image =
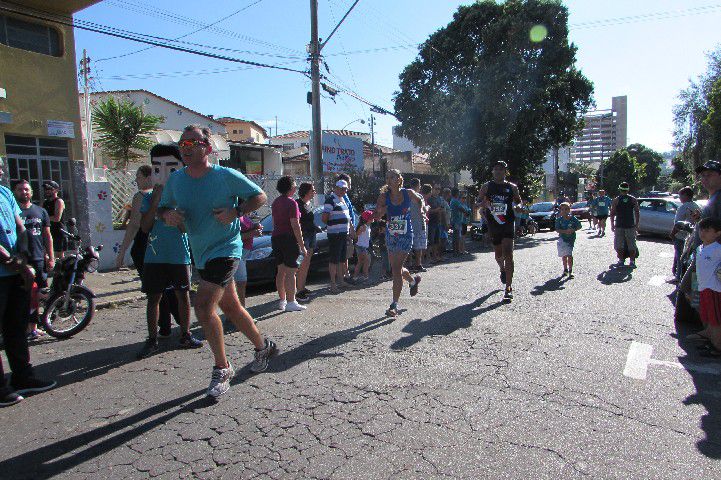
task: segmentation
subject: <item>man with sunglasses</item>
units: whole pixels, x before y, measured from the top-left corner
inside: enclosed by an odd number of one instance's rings
[[[261,189],[236,170],[211,164],[209,158],[212,148],[210,141],[211,132],[206,128],[195,125],[188,125],[181,136],[179,144],[185,167],[171,174],[163,191],[157,215],[169,226],[184,226],[188,234],[189,241],[201,280],[195,300],[195,313],[213,353],[215,362],[207,395],[216,398],[228,391],[235,371],[226,356],[222,323],[216,311],[219,306],[225,315],[255,346],[255,358],[250,368],[253,373],[266,371],[269,359],[277,350],[275,343],[261,335],[252,318],[239,301],[233,278],[243,252],[239,216],[250,213],[266,203],[267,197]]]

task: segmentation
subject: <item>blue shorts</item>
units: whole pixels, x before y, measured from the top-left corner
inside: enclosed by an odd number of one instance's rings
[[[386,236],[386,246],[389,253],[404,252],[408,253],[412,250],[413,236],[411,235],[390,235],[387,231]]]
[[[368,247],[365,247],[358,245],[355,246],[356,253],[357,255],[368,254]]]

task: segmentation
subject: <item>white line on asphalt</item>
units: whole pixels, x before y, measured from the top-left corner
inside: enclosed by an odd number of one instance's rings
[[[672,252],[662,251],[664,252],[660,252],[658,256],[661,258],[672,258],[674,257],[674,253]]]
[[[646,380],[648,365],[651,359],[651,355],[653,350],[653,346],[640,342],[632,341],[627,357],[626,364],[623,373],[624,376],[640,380]]]
[[[651,277],[651,278],[648,283],[648,285],[655,286],[660,286],[666,283],[667,277],[663,275],[658,275]]]

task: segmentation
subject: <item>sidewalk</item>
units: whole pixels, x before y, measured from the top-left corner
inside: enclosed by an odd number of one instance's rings
[[[135,269],[125,269],[118,271],[97,272],[87,275],[84,284],[96,294],[96,308],[100,309],[107,308],[121,304],[136,301],[145,297],[141,292],[141,284],[140,279]]]

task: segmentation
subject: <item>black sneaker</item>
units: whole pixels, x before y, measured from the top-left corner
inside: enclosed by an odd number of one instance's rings
[[[512,289],[506,289],[504,295],[504,301],[509,302],[513,300],[513,293]]]
[[[146,358],[158,352],[159,348],[158,342],[156,338],[148,338],[143,346],[136,356],[137,359],[141,359]]]
[[[562,276],[565,276],[569,274],[569,270],[568,269],[564,269]]]
[[[306,302],[310,301],[310,296],[308,292],[307,294],[307,290],[302,290],[304,291],[297,292],[296,295],[296,300],[300,302]]]
[[[181,348],[190,349],[194,349],[203,347],[203,342],[190,334],[185,333],[181,336],[179,344]]]
[[[6,385],[5,387],[0,388],[0,407],[5,407],[13,405],[25,399],[15,391]]]
[[[414,296],[417,295],[421,278],[418,274],[414,278],[414,283],[410,288],[410,296]]]
[[[11,381],[11,386],[15,389],[17,394],[22,395],[22,394],[43,392],[54,388],[58,382],[39,379],[33,376],[28,377],[17,379],[13,378]]]

